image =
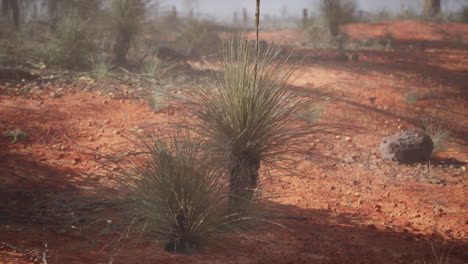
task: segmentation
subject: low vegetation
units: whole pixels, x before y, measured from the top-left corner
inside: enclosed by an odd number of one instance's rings
[[[253,218],[244,210],[242,215],[230,211],[228,206],[229,200],[228,184],[224,176],[224,170],[216,165],[199,138],[191,135],[189,131],[179,130],[166,138],[146,135],[136,132],[137,138],[134,142],[137,150],[136,154],[127,158],[125,163],[121,164],[122,172],[120,180],[123,200],[132,213],[134,221],[132,228],[136,232],[145,234],[148,239],[163,241],[165,245],[165,249],[171,252],[183,254],[190,254],[203,251],[207,247],[224,247],[233,239],[232,235],[242,231]]]

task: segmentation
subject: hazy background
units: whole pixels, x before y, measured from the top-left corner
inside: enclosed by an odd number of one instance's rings
[[[207,16],[223,21],[231,21],[236,10],[241,16],[243,8],[247,8],[251,16],[255,7],[255,0],[193,0],[193,7],[197,16]],[[317,7],[318,0],[262,0],[262,11],[264,15],[277,16],[282,16],[286,14],[288,16],[300,17],[303,7],[309,8],[312,14]],[[402,9],[413,8],[419,12],[422,8],[423,0],[357,0],[359,9],[367,11],[376,11],[385,8],[390,11],[398,11]],[[442,7],[443,11],[451,11],[459,9],[463,4],[468,3],[468,0],[442,0]],[[191,1],[183,0],[175,0],[169,1],[161,0],[163,6],[167,8],[174,5],[183,13],[188,9],[186,4]]]

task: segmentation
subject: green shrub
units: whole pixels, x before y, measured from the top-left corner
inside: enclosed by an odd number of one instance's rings
[[[94,57],[97,50],[97,46],[94,38],[96,33],[93,29],[93,25],[88,21],[82,20],[76,15],[72,13],[58,24],[56,32],[52,34],[49,41],[45,45],[43,49],[42,55],[48,63],[60,65],[72,68],[78,68],[89,67],[92,62],[90,58]]]
[[[233,213],[228,210],[228,188],[223,171],[213,165],[210,155],[202,145],[200,138],[190,136],[190,132],[180,130],[165,139],[159,137],[139,134],[135,144],[137,151],[135,155],[127,157],[127,162],[121,165],[122,173],[121,183],[123,198],[139,223],[139,228],[135,230],[146,234],[149,239],[164,241],[166,250],[176,253],[190,254],[202,250],[207,246],[214,247],[221,246],[231,239],[229,235],[242,229],[243,224],[250,217]]]
[[[277,158],[283,154],[294,150],[303,135],[314,132],[306,122],[299,122],[300,115],[309,109],[308,101],[289,91],[286,84],[294,70],[294,66],[286,65],[286,58],[281,59],[279,50],[271,46],[261,49],[257,57],[255,50],[255,45],[250,45],[246,40],[228,42],[223,45],[224,71],[221,78],[217,81],[214,87],[208,86],[193,91],[193,103],[195,116],[199,119],[196,125],[197,132],[209,141],[206,144],[213,153],[213,156],[218,157],[226,166],[230,180],[230,191],[235,207],[237,202],[236,197],[248,200],[252,198],[259,183],[259,170],[261,164],[280,163]]]

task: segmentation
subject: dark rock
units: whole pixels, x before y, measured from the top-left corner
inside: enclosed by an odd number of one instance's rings
[[[428,135],[421,131],[415,130],[408,130],[399,134],[398,134],[383,138],[383,139],[380,145],[380,151],[382,156],[386,159],[402,163],[413,163],[426,161],[430,159],[432,154],[433,148],[433,144],[432,139]]]

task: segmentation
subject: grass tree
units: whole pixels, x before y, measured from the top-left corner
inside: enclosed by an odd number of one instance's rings
[[[305,134],[312,132],[307,124],[298,120],[300,115],[309,107],[304,99],[287,89],[287,83],[294,71],[294,66],[288,65],[287,60],[275,47],[260,48],[257,41],[257,45],[252,45],[246,40],[236,41],[232,40],[224,43],[223,48],[223,73],[213,86],[208,85],[193,92],[194,112],[198,122],[196,127],[199,133],[208,140],[207,145],[214,156],[218,157],[226,166],[229,176],[231,201],[236,205],[243,200],[251,200],[254,196],[254,191],[259,185],[259,170],[262,164],[271,164],[276,162],[278,157],[293,150],[297,144]],[[257,9],[257,29],[258,27],[259,9]]]
[[[115,35],[115,41],[113,51],[114,49],[115,60],[117,64],[125,64],[127,52],[130,48],[132,40],[141,28],[141,24],[145,17],[146,12],[146,8],[144,0],[113,0],[111,13],[112,29]]]

